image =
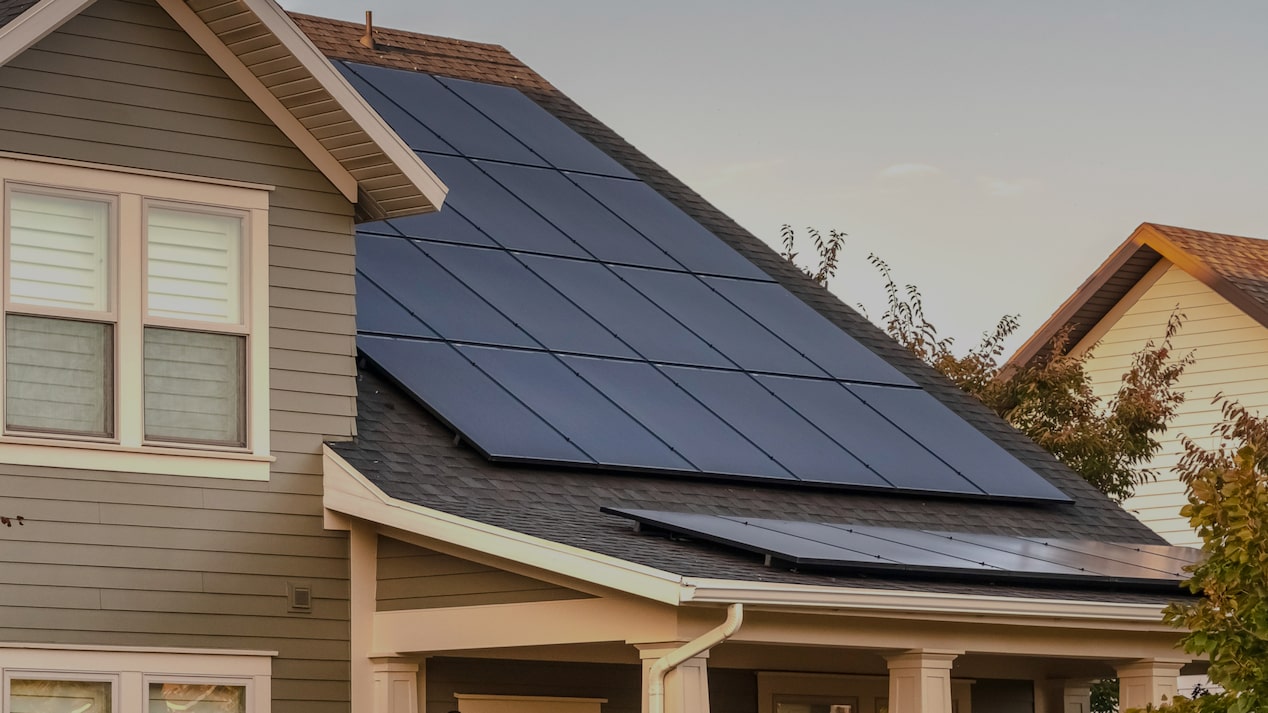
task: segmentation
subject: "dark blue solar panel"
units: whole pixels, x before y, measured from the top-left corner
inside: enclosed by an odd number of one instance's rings
[[[703,472],[715,474],[728,474],[794,480],[794,476],[682,390],[650,364],[578,357],[562,357],[566,364]]]
[[[589,464],[591,459],[471,364],[451,346],[444,343],[384,338],[363,335],[357,338],[358,348],[388,373],[418,400],[430,408],[490,458]]]
[[[464,156],[515,162],[531,165],[547,165],[542,159],[430,75],[352,63],[347,63],[347,67]],[[415,150],[446,151],[439,148],[419,149]],[[385,117],[394,128],[391,118]]]
[[[767,275],[661,195],[644,183],[597,176],[569,174],[569,178],[692,272],[742,277],[770,281]]]
[[[834,382],[771,376],[757,376],[758,381],[804,417],[815,424],[864,463],[896,487],[937,492],[982,495],[982,491],[928,451],[908,435],[880,416],[842,386]]]
[[[633,178],[633,174],[579,135],[518,90],[508,87],[441,77],[440,81],[556,168],[628,178]]]
[[[379,90],[406,85],[412,80],[407,76],[396,77],[396,74],[407,75],[408,73],[395,72],[357,65],[357,70],[366,70],[373,81],[368,81],[357,73],[350,64],[335,61],[336,66],[348,81],[403,140],[411,148],[417,151],[432,151],[450,154],[455,150],[443,141],[409,112],[408,107],[412,105],[408,91],[397,92],[397,96],[407,101],[405,109]]]
[[[594,318],[617,334],[645,359],[660,362],[735,368],[732,364],[698,337],[618,277],[608,266],[598,263],[541,256],[521,255],[520,259],[544,280],[587,311]]]
[[[638,357],[630,348],[623,344],[606,328],[592,319],[507,252],[449,244],[419,242],[417,246],[548,350],[633,358]]]
[[[846,387],[900,428],[914,437],[983,491],[991,495],[1068,501],[1068,497],[930,395],[921,390],[852,384]]]
[[[369,280],[358,270],[355,278],[358,321],[358,329],[364,332],[371,332],[433,338],[438,335]]]
[[[557,171],[488,162],[476,162],[480,167],[595,257],[603,261],[653,267],[681,269],[665,252],[647,240]]]
[[[477,295],[448,273],[407,239],[360,235],[357,240],[359,267],[368,277],[441,336],[449,340],[533,347],[537,345],[531,338]],[[409,333],[385,328],[388,332]]]
[[[704,281],[754,319],[769,328],[792,347],[834,377],[847,380],[914,386],[914,382],[861,344],[844,333],[783,287],[778,284],[705,277]]]
[[[396,227],[411,237],[440,239],[471,244],[497,244],[507,248],[578,257],[586,256],[585,252],[562,233],[482,171],[470,160],[458,157],[423,155],[424,160],[451,190],[440,213],[419,216],[393,221]],[[457,216],[446,215],[446,211],[457,212]]]
[[[513,89],[349,63],[340,69],[451,189],[440,213],[363,225],[358,234],[358,325],[363,332],[411,338],[423,347],[392,340],[368,341],[367,355],[424,401],[488,454],[504,460],[551,460],[543,451],[561,452],[559,463],[802,481],[853,487],[897,488],[932,493],[1066,500],[1065,496],[924,393],[896,370],[812,310],[715,236],[549,113]],[[523,428],[536,434],[544,423],[559,437],[536,450],[524,445]],[[472,398],[490,397],[493,407],[459,399],[465,379],[473,379]],[[475,417],[471,409],[500,409],[507,402],[508,417]],[[432,354],[453,374],[436,373],[431,361],[406,357]],[[575,453],[555,446],[572,438]]]
[[[458,349],[505,389],[530,406],[534,412],[600,465],[662,470],[693,471],[692,466],[563,364],[556,356],[547,353],[463,346]],[[515,428],[514,423],[507,423],[506,428]]]
[[[740,366],[749,370],[799,375],[826,376],[824,372],[803,357],[773,334],[723,298],[694,275],[673,272],[617,267],[615,271],[639,291],[681,322],[714,348]]]
[[[668,377],[801,480],[809,482],[889,488],[889,484],[762,387],[749,374],[685,367],[659,367]]]
[[[1158,570],[1145,565],[1142,560],[1115,561],[1093,554],[1078,554],[1077,549],[1113,548],[1130,552],[1133,546],[1080,541],[1062,552],[1028,538],[935,532],[896,528],[613,508],[601,508],[605,512],[636,520],[640,525],[727,545],[797,565],[823,567],[858,573],[898,573],[936,577],[952,575],[969,579],[991,581],[1007,579],[1058,584],[1071,581],[1094,582],[1117,586],[1127,585],[1157,591],[1175,590],[1185,575],[1177,570]],[[1183,547],[1159,547],[1176,560],[1195,561],[1201,552]]]

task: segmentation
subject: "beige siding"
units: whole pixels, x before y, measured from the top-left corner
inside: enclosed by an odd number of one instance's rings
[[[580,592],[411,545],[390,538],[380,537],[378,552],[377,610],[385,611],[573,599],[590,596]]]
[[[1130,367],[1131,355],[1151,339],[1160,340],[1171,312],[1178,308],[1187,319],[1174,344],[1179,353],[1194,350],[1196,362],[1188,368],[1180,386],[1187,398],[1152,464],[1159,474],[1157,482],[1142,485],[1124,505],[1172,543],[1189,545],[1200,544],[1179,511],[1185,502],[1184,488],[1172,470],[1182,452],[1180,440],[1183,434],[1208,447],[1216,444],[1209,431],[1220,421],[1220,407],[1211,400],[1220,392],[1251,408],[1268,413],[1268,330],[1183,270],[1173,265],[1103,334],[1089,366],[1098,395],[1110,399],[1120,384],[1121,375]]]
[[[101,0],[0,71],[0,150],[276,185],[270,207],[272,445],[276,461],[269,483],[0,466],[0,514],[23,514],[29,522],[0,535],[0,565],[6,575],[0,589],[0,640],[115,645],[242,648],[280,651],[274,665],[275,712],[334,713],[348,708],[347,537],[322,529],[320,443],[352,435],[355,404],[352,208],[302,155],[153,2]],[[312,584],[315,608],[311,614],[288,614],[285,595],[288,581]]]

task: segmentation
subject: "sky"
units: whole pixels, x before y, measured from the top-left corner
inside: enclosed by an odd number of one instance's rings
[[[290,10],[359,21],[372,9],[377,25],[502,45],[757,236],[776,244],[782,224],[848,232],[843,266],[831,286],[843,299],[878,319],[884,310],[881,282],[866,257],[873,252],[890,264],[898,283],[918,285],[931,321],[963,350],[1005,313],[1020,314],[1023,325],[1009,347],[1015,347],[1044,321],[1142,221],[1268,238],[1268,97],[1263,78],[1268,65],[1268,4],[1259,0],[1201,3],[1173,0],[884,0],[789,0],[783,4],[742,0],[361,0],[282,0]]]

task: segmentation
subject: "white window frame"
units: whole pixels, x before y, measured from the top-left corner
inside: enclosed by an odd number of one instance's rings
[[[268,351],[268,205],[271,186],[93,164],[0,152],[0,177],[6,198],[10,189],[112,198],[113,203],[107,295],[114,320],[114,434],[109,438],[5,430],[0,436],[0,463],[48,465],[95,470],[267,480],[271,461],[269,438]],[[175,327],[174,321],[147,317],[146,210],[149,204],[198,212],[239,215],[243,218],[240,325],[182,323],[179,327],[208,332],[241,334],[246,337],[245,384],[246,447],[148,440],[144,438],[143,355],[144,326]],[[0,221],[3,280],[8,280],[8,201]],[[18,304],[11,308],[16,313],[57,316],[53,310]],[[0,355],[5,354],[4,330],[0,328]],[[4,287],[6,315],[9,311],[7,283]]]
[[[0,643],[0,669],[3,673],[3,699],[0,703],[0,713],[10,713],[9,683],[12,679],[81,680],[111,682],[112,713],[146,713],[148,709],[148,691],[150,682],[174,682],[200,684],[246,686],[245,713],[271,713],[271,667],[276,651],[249,651],[169,648],[109,647]]]

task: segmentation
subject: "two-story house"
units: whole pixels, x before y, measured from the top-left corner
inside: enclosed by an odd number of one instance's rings
[[[1126,706],[1164,699],[1188,659],[1159,618],[1192,554],[1171,548],[1090,486],[954,388],[499,47],[286,14],[271,0],[0,1],[0,177],[4,184],[0,512],[25,517],[0,538],[2,711],[253,713],[284,711],[880,713],[1086,710],[1088,680],[1118,674]]]

